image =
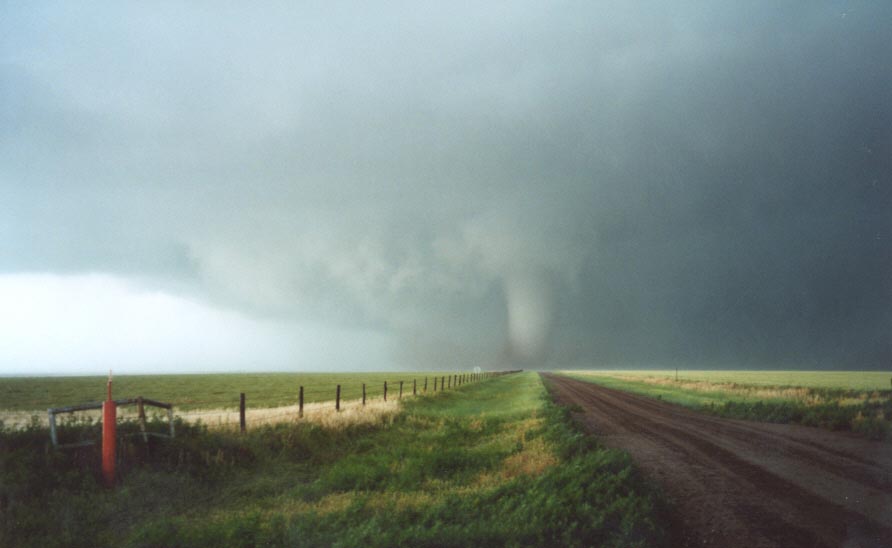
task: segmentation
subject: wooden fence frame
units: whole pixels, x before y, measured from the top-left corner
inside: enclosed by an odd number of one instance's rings
[[[142,438],[147,442],[149,436],[164,438],[174,438],[175,434],[173,410],[172,404],[141,397],[114,400],[115,406],[138,405],[138,417]],[[58,444],[56,425],[56,414],[71,413],[81,411],[102,409],[103,402],[91,402],[76,405],[47,409],[51,441],[54,448],[62,449],[94,445],[96,441],[92,440],[66,444]],[[169,434],[146,432],[146,419],[144,411],[144,405],[167,409],[169,424]]]

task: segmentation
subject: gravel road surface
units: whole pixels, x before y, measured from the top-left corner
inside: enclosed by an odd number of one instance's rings
[[[597,436],[604,445],[628,451],[645,474],[660,485],[673,507],[673,539],[677,546],[768,547],[892,547],[892,443],[872,442],[853,435],[794,425],[781,425],[716,418],[651,398],[619,391],[558,375],[542,374],[551,394],[559,404],[570,406],[574,417],[584,430]]]

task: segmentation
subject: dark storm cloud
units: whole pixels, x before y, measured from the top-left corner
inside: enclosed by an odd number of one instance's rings
[[[892,361],[892,72],[892,8],[878,3],[686,3],[681,5],[584,2],[499,6],[402,4],[380,9],[338,5],[257,9],[137,6],[5,8],[0,85],[0,267],[6,271],[107,271],[179,284],[206,298],[255,313],[376,329],[397,339],[397,360],[416,365],[456,361],[568,365],[690,363],[701,365],[879,367]]]

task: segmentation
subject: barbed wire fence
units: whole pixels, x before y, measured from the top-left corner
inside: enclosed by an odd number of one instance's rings
[[[163,413],[138,409],[122,409],[118,420],[139,422],[140,432],[145,432],[147,420],[168,419],[173,434],[173,419],[192,424],[200,424],[210,428],[237,429],[244,433],[250,428],[284,423],[313,422],[331,426],[387,420],[398,412],[400,402],[407,398],[438,394],[518,371],[452,373],[384,379],[379,378],[372,382],[363,382],[358,378],[335,382],[297,384],[291,399],[278,390],[273,394],[261,392],[240,392],[225,396],[216,391],[213,398],[195,399],[165,404]],[[81,404],[62,408],[49,408],[46,421],[54,447],[91,445],[94,430],[98,431],[101,423],[99,413],[91,410],[94,404]],[[78,438],[60,444],[57,438],[67,430],[78,431]],[[72,413],[67,420],[56,421],[56,414],[80,411],[77,415]],[[37,426],[31,416],[32,427]]]

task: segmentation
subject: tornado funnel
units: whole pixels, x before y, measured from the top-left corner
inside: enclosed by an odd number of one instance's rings
[[[523,362],[536,362],[546,358],[550,345],[550,339],[554,317],[554,291],[553,284],[546,273],[525,273],[508,276],[505,281],[508,327],[508,341],[511,358]]]

